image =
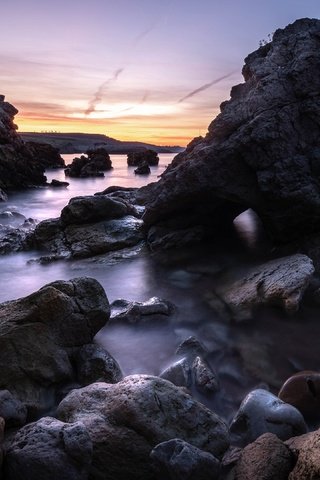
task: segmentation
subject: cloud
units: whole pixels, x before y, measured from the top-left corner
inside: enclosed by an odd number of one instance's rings
[[[203,85],[200,87],[192,91],[188,94],[178,100],[178,103],[181,103],[190,98],[206,90],[212,86],[231,76],[238,71],[234,71],[232,72],[231,72],[208,83]]]
[[[100,85],[97,90],[94,94],[92,99],[89,103],[89,105],[86,111],[85,110],[85,115],[87,116],[94,111],[97,104],[102,101],[104,93],[104,91],[108,85],[117,80],[119,76],[123,73],[124,69],[124,67],[117,69],[110,78],[109,78]]]

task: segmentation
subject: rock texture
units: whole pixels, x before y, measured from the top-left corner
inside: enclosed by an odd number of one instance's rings
[[[275,259],[252,269],[244,278],[231,285],[223,294],[224,299],[234,312],[236,318],[240,319],[250,317],[253,308],[259,305],[278,305],[282,307],[289,313],[294,313],[299,309],[300,302],[314,272],[313,264],[310,258],[301,254],[297,254],[291,256]]]
[[[55,400],[55,396],[62,385],[73,382],[75,375],[71,364],[70,353],[85,344],[89,344],[97,332],[107,321],[109,317],[109,304],[103,288],[96,280],[88,278],[79,278],[68,281],[57,281],[43,287],[38,291],[24,298],[0,304],[0,388],[8,390],[28,408],[28,412],[31,416],[52,406]]]
[[[286,442],[286,443],[296,458],[296,463],[294,468],[287,479],[292,480],[317,480],[320,476],[320,456],[319,451],[320,431],[316,430],[307,434],[292,438]]]
[[[122,381],[114,385],[108,385],[104,383],[96,383],[82,389],[74,390],[61,402],[57,412],[60,419],[67,422],[83,422],[93,443],[91,479],[118,480],[129,478],[133,480],[150,480],[155,478],[151,460],[149,456],[151,451],[156,445],[174,438],[179,438],[202,450],[221,458],[229,444],[228,431],[227,427],[219,417],[169,382],[156,377],[141,375],[128,376]]]
[[[60,218],[46,220],[38,224],[28,242],[35,248],[45,249],[51,253],[63,257],[84,258],[109,252],[138,244],[144,237],[142,230],[142,220],[138,218],[140,214],[127,202],[121,199],[114,199],[108,196],[88,196],[72,198],[67,206],[62,210]]]
[[[19,112],[16,108],[6,101],[4,96],[0,94],[0,189],[6,190],[24,188],[37,185],[43,185],[47,182],[44,173],[44,167],[29,147],[25,145],[23,141],[17,133],[17,127],[14,123],[14,116]]]
[[[319,146],[320,128],[320,78],[318,74],[320,67],[320,21],[316,19],[301,19],[274,33],[272,42],[262,46],[247,57],[242,71],[245,82],[232,88],[230,100],[221,104],[221,112],[211,124],[205,139],[199,138],[167,169],[159,182],[145,187],[144,191],[149,197],[144,219],[149,226],[174,218],[180,218],[183,212],[188,211],[189,216],[195,213],[193,223],[199,225],[199,218],[209,218],[212,224],[223,201],[227,205],[236,204],[243,210],[251,207],[262,220],[266,229],[275,240],[287,242],[311,232],[318,231],[320,223],[320,152]]]
[[[61,168],[65,167],[65,163],[59,152],[59,149],[54,147],[49,144],[45,143],[31,142],[26,142],[26,146],[31,152],[34,158],[45,168]]]

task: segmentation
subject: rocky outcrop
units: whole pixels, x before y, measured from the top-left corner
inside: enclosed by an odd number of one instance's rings
[[[82,155],[73,159],[72,164],[67,166],[65,170],[65,175],[72,177],[79,177],[83,178],[88,177],[99,177],[104,176],[103,172],[112,169],[112,163],[109,155],[107,151],[103,148],[96,149],[87,151],[87,156]]]
[[[109,320],[109,304],[103,289],[96,280],[87,278],[80,278],[67,281],[57,281],[43,287],[38,291],[24,298],[0,304],[0,385],[2,389],[8,390],[28,408],[29,415],[34,415],[52,406],[61,386],[75,381],[76,374],[73,369],[70,355],[82,346],[91,343],[95,334]]]
[[[0,189],[7,191],[11,189],[19,189],[37,185],[43,185],[47,182],[44,173],[44,167],[38,160],[31,149],[25,145],[23,141],[17,133],[17,127],[14,123],[14,117],[19,111],[9,103],[4,101],[5,97],[0,94]]]
[[[142,161],[134,171],[135,174],[140,175],[147,175],[151,173],[151,171],[149,165],[146,161]]]
[[[65,167],[65,163],[59,152],[59,149],[54,147],[49,144],[45,143],[31,142],[26,142],[26,146],[31,152],[35,160],[36,160],[45,168],[61,168]]]
[[[193,399],[171,383],[156,377],[141,375],[133,375],[114,385],[96,383],[82,389],[74,390],[61,402],[57,412],[60,419],[66,422],[82,422],[89,434],[93,445],[92,465],[90,479],[121,480],[125,478],[150,480],[155,478],[151,460],[149,456],[152,449],[158,444],[174,438],[179,438],[202,450],[221,458],[229,444],[228,429],[224,422],[214,413]]]
[[[45,249],[51,253],[63,257],[84,258],[136,245],[143,239],[142,220],[138,218],[139,214],[136,209],[122,199],[116,199],[106,196],[89,196],[85,197],[76,197],[70,200],[69,204],[62,210],[60,218],[46,220],[38,224],[30,240],[30,244],[36,248]]]
[[[239,280],[226,289],[222,294],[225,301],[233,311],[235,318],[239,320],[247,318],[251,316],[254,308],[260,305],[277,305],[283,307],[287,313],[295,313],[298,309],[303,295],[307,287],[314,272],[314,268],[311,259],[304,255],[299,254],[273,260],[252,269],[243,279]]]
[[[319,149],[320,127],[320,79],[318,73],[320,66],[319,48],[320,44],[320,21],[316,19],[302,19],[274,33],[272,42],[262,46],[247,57],[242,71],[245,82],[232,88],[230,100],[221,104],[221,112],[211,124],[204,139],[199,138],[165,172],[159,182],[145,187],[144,191],[149,198],[144,219],[149,226],[173,219],[181,218],[182,213],[188,211],[189,218],[194,212],[194,226],[204,217],[210,225],[218,215],[217,211],[224,201],[225,206],[235,204],[244,210],[250,207],[258,214],[268,232],[275,240],[287,242],[311,232],[318,231],[320,223],[320,158]]]
[[[159,158],[157,152],[153,150],[147,149],[146,150],[138,152],[129,153],[127,157],[127,162],[128,166],[138,166],[145,162],[147,165],[152,166],[157,166],[159,162]]]

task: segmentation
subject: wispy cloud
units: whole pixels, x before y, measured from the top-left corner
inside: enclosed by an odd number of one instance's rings
[[[97,90],[94,94],[92,99],[89,103],[89,105],[86,111],[85,110],[85,115],[87,116],[95,110],[97,104],[102,101],[105,89],[107,88],[107,86],[116,81],[118,78],[123,72],[124,71],[124,67],[117,69],[110,78],[109,78],[100,85]]]
[[[212,81],[203,85],[200,87],[192,91],[183,97],[178,100],[178,103],[181,103],[190,98],[202,92],[224,80],[228,78],[237,72],[238,71],[232,71],[230,73],[215,79]]]

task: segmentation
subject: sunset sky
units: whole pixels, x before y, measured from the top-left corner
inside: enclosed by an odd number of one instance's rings
[[[300,17],[320,17],[320,0],[177,0],[1,0],[0,65],[1,93],[20,110],[16,120],[20,131],[48,131],[102,133],[121,140],[136,140],[162,144],[176,144],[185,145],[195,136],[205,133],[209,123],[219,111],[219,104],[229,97],[230,87],[242,81],[241,71],[244,57],[259,46],[259,40],[264,39],[277,28],[282,27]],[[191,92],[212,83],[210,87],[190,96]]]

